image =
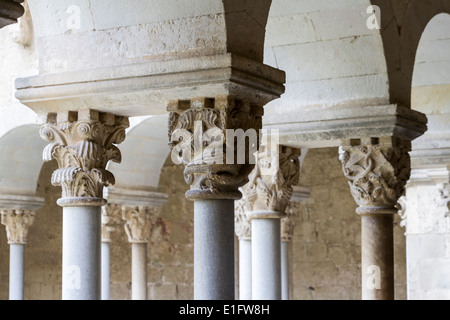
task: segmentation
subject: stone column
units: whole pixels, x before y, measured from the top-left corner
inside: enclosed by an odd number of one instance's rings
[[[249,176],[249,182],[242,189],[248,210],[248,215],[251,220],[252,230],[252,300],[278,300],[282,299],[281,268],[281,219],[285,217],[285,211],[293,191],[292,186],[297,184],[299,179],[300,161],[299,163],[300,150],[288,147],[274,145],[270,146],[262,145],[256,157],[257,161],[254,169]]]
[[[289,206],[288,210],[286,210],[286,215],[281,221],[281,267],[282,289],[282,300],[290,300],[290,272],[289,245],[291,241],[295,225],[294,218],[297,206],[293,206]]]
[[[153,207],[138,206],[134,207],[130,206],[122,206],[122,219],[125,220],[125,230],[132,247],[132,300],[147,300],[147,244],[150,239],[152,231],[158,215],[157,208]]]
[[[110,300],[110,253],[111,233],[116,230],[116,226],[120,223],[121,217],[121,209],[120,205],[109,203],[102,207],[102,213],[101,220],[102,224],[101,235],[101,239],[102,243],[101,248],[101,264],[102,268],[101,275],[101,294],[102,300]]]
[[[76,112],[61,112],[57,114],[48,114],[47,123],[42,126],[40,131],[41,137],[50,143],[44,150],[44,161],[56,159],[59,168],[52,174],[52,185],[62,186],[62,196],[57,202],[63,209],[63,266],[62,299],[67,300],[101,300],[101,207],[106,204],[103,194],[103,188],[114,183],[114,177],[112,173],[106,170],[107,163],[111,161],[120,162],[121,158],[120,150],[114,145],[122,142],[125,138],[125,129],[129,126],[127,118],[90,110],[80,110]]]
[[[362,258],[361,262],[362,280],[362,300],[394,300],[393,228],[393,215],[397,213],[396,204],[404,192],[404,188],[410,174],[410,158],[408,153],[411,149],[410,141],[401,140],[394,137],[382,137],[357,140],[345,140],[339,150],[344,174],[348,181],[352,195],[359,207],[355,210],[361,217],[362,237],[361,242]]]
[[[290,276],[291,272],[290,261],[291,242],[295,225],[294,219],[300,210],[300,203],[308,199],[310,195],[309,188],[298,186],[293,186],[293,193],[291,197],[291,200],[286,211],[286,216],[281,221],[281,251],[282,285],[282,300],[290,300],[291,293],[290,282]],[[302,152],[302,158],[304,153]]]
[[[194,201],[194,299],[217,300],[231,300],[235,297],[234,266],[234,200],[242,198],[238,188],[244,185],[253,167],[250,163],[250,157],[257,148],[259,131],[262,127],[262,118],[263,110],[261,105],[225,95],[208,98],[197,98],[186,101],[175,101],[169,104],[168,109],[171,113],[169,119],[169,137],[173,162],[185,165],[184,177],[191,189],[186,192],[187,199]],[[250,142],[244,138],[247,134],[251,135]]]
[[[1,223],[6,226],[7,237],[10,248],[10,266],[9,289],[9,300],[24,300],[24,254],[28,231],[34,220],[35,212],[28,210],[0,210],[1,218]]]
[[[235,201],[235,232],[239,241],[239,300],[252,300],[252,266],[251,261],[252,257],[251,234],[251,223],[247,216],[247,211],[245,205],[245,200],[243,199]]]

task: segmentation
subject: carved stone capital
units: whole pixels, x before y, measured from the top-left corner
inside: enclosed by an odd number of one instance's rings
[[[256,152],[259,142],[259,131],[262,127],[263,108],[259,105],[255,105],[229,96],[219,96],[212,98],[199,98],[186,101],[175,101],[169,104],[168,109],[170,113],[169,122],[169,137],[172,159],[175,163],[185,165],[184,176],[186,182],[190,185],[190,189],[186,194],[187,199],[191,200],[212,199],[240,199],[241,195],[238,189],[246,183],[248,175],[254,166],[251,162],[252,155],[250,143]],[[233,136],[238,130],[242,133],[256,133],[255,137],[256,141],[249,143],[247,139],[240,141]],[[239,155],[244,156],[242,161],[238,161],[238,150],[242,150]]]
[[[52,185],[62,186],[62,198],[57,201],[60,206],[78,206],[82,205],[101,206],[107,202],[103,199],[103,187],[114,183],[114,175],[106,169],[108,161],[121,162],[121,153],[115,145],[121,143],[125,138],[125,130],[129,124],[127,118],[90,110],[80,110],[80,111],[48,115],[47,123],[41,127],[40,134],[43,139],[49,142],[43,153],[44,162],[56,159],[59,168],[52,174]]]
[[[34,223],[35,212],[30,210],[0,210],[1,218],[1,223],[6,226],[6,229],[8,241],[9,244],[26,244],[29,227]]]
[[[241,199],[236,201],[235,202],[235,232],[239,240],[250,240],[251,238],[251,222],[248,217],[244,198]]]
[[[115,231],[117,226],[121,221],[121,216],[122,210],[121,205],[109,203],[102,207],[102,214],[101,218],[102,226],[101,232],[102,236],[102,242],[111,242],[111,233]]]
[[[125,222],[124,227],[130,243],[147,243],[150,239],[154,224],[155,224],[158,216],[159,211],[159,207],[138,206],[134,207],[130,206],[122,206],[122,218]]]
[[[355,140],[347,141],[339,148],[339,159],[341,160],[343,172],[348,181],[353,198],[359,206],[356,212],[360,214],[381,213],[389,213],[394,214],[398,211],[395,207],[399,199],[404,194],[404,188],[410,176],[410,158],[408,153],[411,149],[411,145],[409,141],[404,141],[391,137],[387,138],[372,138],[367,141]]]
[[[276,213],[280,214],[284,214],[293,192],[293,186],[299,182],[300,164],[299,158],[300,154],[300,150],[291,147],[279,146],[269,148],[263,144],[257,154],[255,167],[249,176],[249,181],[242,189],[243,194],[246,199],[246,204],[252,218],[263,217],[268,217]],[[260,212],[256,216],[255,212]]]

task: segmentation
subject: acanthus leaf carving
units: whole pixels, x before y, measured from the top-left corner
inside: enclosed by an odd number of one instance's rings
[[[108,203],[102,207],[102,215],[101,217],[102,227],[101,231],[102,235],[102,242],[111,242],[111,233],[116,230],[116,226],[121,222],[122,207],[118,204]]]
[[[57,121],[49,116],[49,121],[41,127],[40,132],[41,137],[50,143],[45,147],[43,154],[43,161],[49,161],[56,158],[59,168],[52,174],[52,185],[62,186],[62,198],[102,198],[103,192],[103,187],[114,183],[114,175],[105,168],[109,161],[120,162],[122,157],[119,150],[114,144],[123,142],[125,135],[125,130],[128,126],[128,118],[99,113],[95,111],[89,110],[80,114],[70,112],[68,118],[63,121]]]
[[[138,206],[137,207],[123,206],[122,209],[122,218],[125,222],[124,227],[130,243],[147,243],[150,239],[155,224],[158,217],[159,209],[158,207]]]
[[[1,222],[6,228],[7,236],[9,244],[26,244],[29,227],[34,223],[35,212],[30,210],[0,210],[1,218]]]

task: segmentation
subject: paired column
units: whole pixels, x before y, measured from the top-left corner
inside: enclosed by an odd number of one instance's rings
[[[235,232],[239,241],[239,300],[252,300],[252,253],[251,230],[251,224],[248,218],[245,202],[245,197],[235,202]]]
[[[293,191],[292,186],[297,184],[299,180],[300,161],[299,163],[300,150],[288,147],[275,145],[269,146],[262,145],[257,155],[255,168],[249,176],[249,182],[242,189],[246,199],[252,226],[252,300],[278,300],[282,299],[281,266],[281,219],[286,216],[285,211]]]
[[[7,237],[10,248],[10,253],[9,298],[11,300],[24,300],[24,259],[25,245],[27,241],[27,236],[29,228],[33,223],[35,215],[35,212],[30,210],[15,210],[0,210],[1,218],[1,223],[6,226]]]
[[[174,101],[167,106],[170,112],[169,125],[169,136],[173,163],[185,165],[184,176],[186,181],[190,186],[190,190],[186,192],[187,199],[194,201],[194,299],[219,300],[230,300],[235,298],[234,264],[234,201],[242,198],[238,188],[246,184],[248,175],[253,168],[249,161],[252,154],[252,148],[257,149],[259,131],[262,127],[262,106],[230,96],[225,95],[208,98],[197,98],[186,101]]]
[[[110,300],[110,250],[111,236],[112,232],[116,231],[117,227],[121,220],[121,206],[119,205],[109,203],[102,207],[102,212],[101,221],[102,225],[101,234],[101,242],[102,240],[101,249],[101,296],[102,300]]]
[[[409,152],[411,148],[410,141],[401,140],[394,137],[383,137],[351,140],[345,140],[340,148],[340,159],[342,163],[343,171],[348,181],[352,195],[359,207],[355,210],[361,217],[361,242],[362,258],[361,262],[362,280],[362,300],[394,300],[393,228],[393,215],[397,213],[396,204],[404,192],[404,188],[410,174],[410,163]]]
[[[114,175],[105,169],[109,161],[121,162],[120,150],[114,145],[121,143],[125,138],[125,129],[129,126],[127,118],[90,110],[80,110],[76,112],[61,112],[57,114],[48,114],[47,123],[42,126],[40,131],[41,137],[49,142],[43,153],[44,162],[56,159],[59,168],[52,174],[52,185],[62,186],[62,196],[56,203],[63,207],[63,252],[62,299],[67,300],[101,300],[101,207],[106,204],[103,194],[103,187],[114,184]]]

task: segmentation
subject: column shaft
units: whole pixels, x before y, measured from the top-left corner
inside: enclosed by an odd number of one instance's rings
[[[241,239],[239,242],[239,300],[252,300],[252,244],[251,240],[245,239]]]
[[[276,218],[270,218],[266,219],[263,218],[259,219],[252,219],[252,300],[281,300],[281,249],[280,226],[280,219]]]
[[[83,206],[79,207],[63,207],[63,271],[62,296],[63,300],[97,300],[101,299],[101,208],[98,206]]]
[[[147,300],[147,243],[131,243],[132,249],[132,300]]]
[[[25,244],[10,244],[10,268],[9,291],[9,300],[24,300],[24,258]]]
[[[102,300],[109,300],[110,298],[110,246],[109,242],[102,242],[101,247],[101,296]]]
[[[234,300],[234,239],[234,200],[198,200],[194,202],[194,299],[199,300]]]
[[[394,300],[394,272],[393,249],[393,214],[375,214],[373,215],[362,215],[362,284],[362,300]]]
[[[289,242],[287,241],[282,241],[281,244],[281,267],[282,289],[282,300],[288,300],[290,299],[289,276]]]

